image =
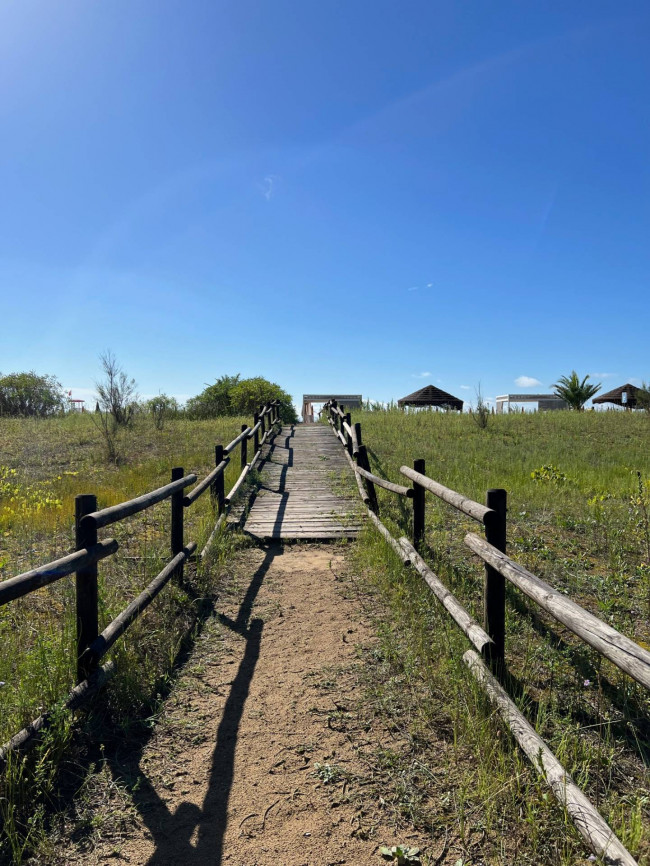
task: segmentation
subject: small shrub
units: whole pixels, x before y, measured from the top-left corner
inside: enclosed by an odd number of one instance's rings
[[[551,464],[547,464],[535,469],[531,473],[531,478],[535,481],[540,482],[561,484],[568,481],[568,476],[562,472],[555,466]]]

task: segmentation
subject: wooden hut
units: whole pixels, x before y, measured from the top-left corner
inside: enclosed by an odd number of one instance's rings
[[[592,403],[599,404],[610,403],[632,409],[636,407],[637,403],[637,394],[641,389],[631,384],[627,383],[606,393],[593,398]]]
[[[408,406],[421,407],[426,407],[430,406],[440,408],[457,410],[462,412],[463,408],[463,401],[432,385],[429,385],[403,398],[398,400],[398,407],[403,408]]]

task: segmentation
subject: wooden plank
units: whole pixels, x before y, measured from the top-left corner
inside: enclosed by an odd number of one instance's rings
[[[291,539],[296,538],[325,539],[329,538],[356,537],[362,526],[359,503],[348,495],[341,495],[335,488],[342,480],[353,477],[345,454],[327,427],[293,427],[289,436],[283,430],[270,446],[264,446],[260,465],[261,485],[246,521],[245,530],[258,537]]]

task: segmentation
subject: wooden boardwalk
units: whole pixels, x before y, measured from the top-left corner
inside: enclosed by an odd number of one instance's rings
[[[263,449],[261,467],[261,484],[244,525],[245,531],[259,538],[322,540],[342,538],[355,538],[362,526],[361,504],[355,496],[354,476],[343,449],[330,428],[320,424],[284,426],[271,444]]]

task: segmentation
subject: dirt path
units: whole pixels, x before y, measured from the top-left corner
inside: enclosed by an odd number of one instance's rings
[[[86,863],[106,862],[108,858],[133,864],[261,866],[332,866],[336,864],[380,864],[380,844],[420,844],[418,837],[405,831],[396,839],[395,829],[383,822],[381,800],[368,784],[363,748],[372,747],[373,732],[349,733],[358,694],[357,646],[373,640],[345,577],[344,547],[307,545],[282,548],[275,545],[241,553],[216,607],[219,617],[209,623],[167,704],[165,714],[141,756],[134,777],[129,780],[136,812],[135,822],[120,842],[114,836],[78,858]]]

